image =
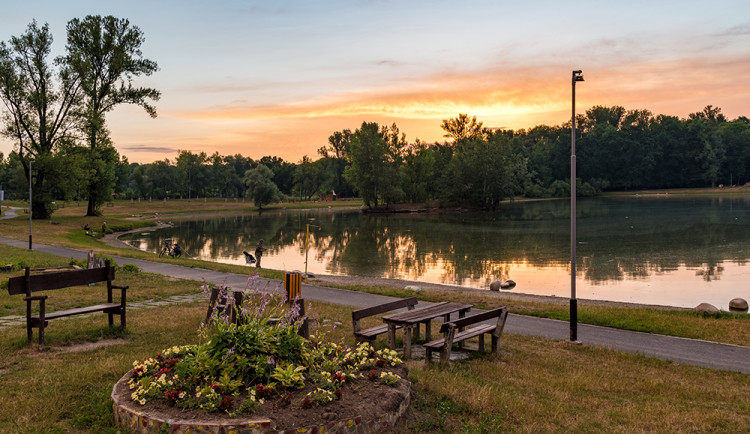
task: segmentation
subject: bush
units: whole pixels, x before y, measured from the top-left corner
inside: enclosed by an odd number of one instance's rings
[[[69,263],[70,266],[77,266],[82,268],[86,268],[87,267],[87,263],[85,260],[81,260],[73,258],[72,257]]]
[[[137,265],[129,263],[123,264],[122,271],[137,273],[141,272],[141,270]]]
[[[553,197],[565,197],[570,196],[570,187],[569,183],[561,180],[555,180],[551,185],[549,189]]]

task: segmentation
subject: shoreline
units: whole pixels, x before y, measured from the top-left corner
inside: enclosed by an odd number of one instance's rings
[[[378,286],[403,290],[407,286],[418,286],[421,290],[442,293],[469,293],[476,295],[522,301],[543,303],[564,306],[569,305],[569,298],[556,296],[547,296],[521,293],[509,291],[493,291],[477,288],[391,278],[343,275],[333,275],[315,274],[315,277],[310,277],[308,283],[317,286],[331,286],[335,287],[348,286]],[[591,306],[602,306],[632,308],[643,308],[680,311],[691,310],[690,308],[602,300],[584,299],[578,298],[579,304]],[[158,222],[156,226],[142,228],[105,235],[101,240],[112,247],[125,248],[139,250],[118,238],[131,233],[155,230],[170,227],[170,223]],[[285,270],[269,269],[275,271],[284,272]],[[415,295],[419,295],[419,291],[413,291]]]

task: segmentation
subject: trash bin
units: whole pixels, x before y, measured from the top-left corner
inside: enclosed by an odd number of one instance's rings
[[[285,273],[285,287],[287,299],[291,301],[298,297],[301,298],[301,273],[297,272]]]

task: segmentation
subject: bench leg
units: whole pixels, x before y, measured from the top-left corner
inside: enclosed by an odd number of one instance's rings
[[[483,353],[485,344],[484,334],[480,334],[478,338],[478,352]]]
[[[449,330],[445,336],[445,340],[443,348],[441,349],[440,360],[441,363],[446,364],[449,362],[452,349],[453,342],[455,334],[455,328],[453,324],[449,324]]]
[[[388,324],[388,343],[389,347],[391,350],[395,350],[396,346],[395,341],[396,341],[395,334],[395,325]]]
[[[121,318],[121,325],[122,329],[125,329],[126,327],[126,311],[124,307],[123,306],[122,311],[120,316]]]
[[[411,352],[412,326],[408,325],[404,325],[404,354],[405,360],[409,360],[411,357]]]
[[[27,322],[27,343],[31,343],[33,338],[33,329],[30,321],[28,319]]]
[[[41,321],[39,327],[39,338],[38,340],[39,344],[39,348],[40,350],[44,348],[44,341],[45,323],[44,319],[40,319]]]
[[[499,344],[500,340],[499,337],[492,335],[491,338],[491,351],[494,353],[498,353],[499,355],[499,349],[500,345]]]
[[[108,324],[110,328],[113,327],[113,322],[114,324],[113,318],[114,314],[110,313],[108,313]]]
[[[425,362],[426,364],[430,364],[431,363],[432,355],[432,349],[428,347],[426,347],[425,350]]]
[[[465,317],[466,316],[466,312],[465,310],[461,310],[458,314],[459,318],[460,319]],[[461,349],[465,348],[464,347],[464,345],[463,341],[462,341],[458,343],[458,347]],[[462,328],[459,328],[459,332],[463,332],[465,328],[464,327],[460,327]]]
[[[414,336],[415,342],[419,341],[420,335],[420,324],[418,323],[417,322],[414,326]]]
[[[425,338],[427,342],[431,341],[431,320],[429,320],[425,322]]]
[[[40,300],[40,306],[39,329],[39,348],[40,350],[44,348],[44,334],[45,328],[47,324],[45,316],[46,311],[45,304],[45,300]]]

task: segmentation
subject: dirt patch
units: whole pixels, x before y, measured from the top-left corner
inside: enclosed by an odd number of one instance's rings
[[[261,420],[265,419],[270,420],[270,428],[276,430],[291,430],[321,426],[350,421],[361,420],[357,425],[370,426],[375,422],[388,420],[395,423],[395,416],[411,398],[412,391],[411,384],[407,379],[408,370],[404,365],[394,368],[376,369],[378,377],[384,369],[400,376],[401,380],[393,387],[365,378],[344,384],[341,389],[342,397],[324,406],[313,405],[309,408],[303,408],[302,403],[305,396],[316,388],[308,383],[304,389],[293,392],[286,401],[278,397],[268,400],[260,406],[250,415],[231,417],[221,412],[209,413],[199,410],[182,410],[168,404],[164,400],[153,401],[142,406],[132,402],[130,396],[132,392],[127,385],[130,373],[116,384],[112,394],[113,400],[129,407],[135,406],[139,414],[151,420],[161,420],[182,426],[200,424],[208,425],[220,423],[226,425],[238,424],[249,419]]]
[[[104,347],[126,343],[126,340],[117,338],[119,339],[107,339],[101,340],[94,342],[88,342],[62,347],[57,348],[53,351],[60,353],[80,352],[93,350]]]

